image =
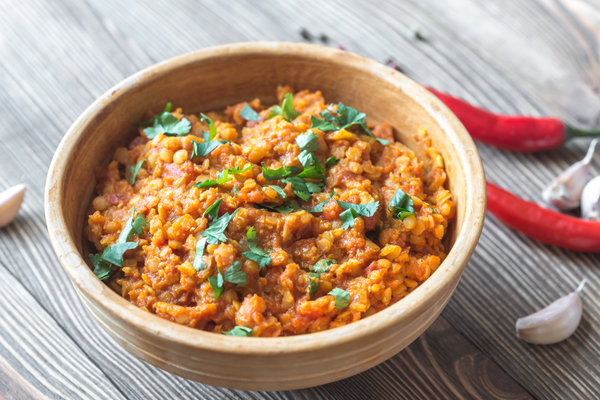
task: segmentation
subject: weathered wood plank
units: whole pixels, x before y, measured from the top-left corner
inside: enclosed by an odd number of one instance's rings
[[[464,397],[486,397],[474,383],[454,378],[436,377],[434,364],[427,364],[427,350],[420,341],[384,365],[349,380],[294,393],[246,393],[216,389],[179,379],[138,361],[119,348],[104,344],[112,341],[93,323],[72,289],[49,244],[43,218],[43,184],[52,153],[69,125],[92,100],[124,77],[151,63],[201,47],[244,40],[302,40],[298,33],[301,27],[330,36],[332,44],[343,43],[347,49],[384,62],[392,56],[413,79],[451,92],[496,111],[541,114],[554,113],[570,121],[585,124],[597,124],[600,107],[598,96],[598,8],[581,1],[508,1],[500,3],[490,0],[383,2],[374,7],[364,2],[330,2],[238,1],[235,6],[213,0],[199,3],[192,1],[123,2],[115,0],[84,0],[54,1],[28,0],[16,3],[5,2],[0,18],[0,149],[0,189],[25,181],[29,188],[20,218],[0,233],[0,256],[7,268],[92,361],[109,374],[127,398],[169,398],[175,396],[226,398],[347,398],[372,391],[381,398],[453,398],[454,390]],[[492,217],[487,220],[482,240],[454,296],[443,315],[468,338],[538,398],[590,397],[599,391],[600,319],[598,315],[600,274],[594,267],[600,260],[597,255],[582,255],[543,246],[507,229]],[[480,145],[488,178],[526,197],[539,200],[539,191],[552,176],[582,156],[587,141],[577,141],[557,151],[533,155],[511,154]],[[569,291],[584,276],[588,277],[583,325],[572,339],[556,346],[532,347],[515,340],[513,321]],[[447,374],[451,351],[438,343],[440,336],[426,342]],[[418,27],[427,41],[414,40],[409,31]],[[476,365],[481,356],[472,356],[459,366]],[[421,368],[427,371],[425,383],[419,380]]]

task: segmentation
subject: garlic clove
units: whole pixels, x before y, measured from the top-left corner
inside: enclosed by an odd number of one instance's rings
[[[562,211],[572,210],[580,205],[582,192],[589,179],[589,166],[594,154],[595,149],[598,139],[594,139],[590,144],[586,156],[580,161],[572,165],[560,174],[543,190],[542,195],[545,202]]]
[[[22,204],[25,193],[25,184],[19,184],[0,193],[0,228],[1,228],[9,224],[16,216]]]
[[[582,315],[582,302],[580,293],[587,279],[584,279],[580,284],[577,290],[555,301],[546,307],[531,315],[518,319],[516,323],[516,332],[518,337],[527,342],[535,344],[544,344],[544,345],[557,343],[566,339],[574,333],[579,325]]]
[[[588,182],[584,188],[582,193],[581,202],[581,214],[582,218],[589,220],[600,221],[600,176],[597,176]]]

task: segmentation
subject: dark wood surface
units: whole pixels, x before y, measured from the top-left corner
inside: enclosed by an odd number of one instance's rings
[[[27,188],[26,200],[15,222],[0,231],[0,399],[58,398],[109,399],[226,398],[259,399],[352,399],[557,398],[597,398],[600,391],[600,295],[599,256],[575,253],[539,244],[505,227],[488,215],[481,241],[456,291],[441,317],[411,346],[380,366],[345,380],[315,388],[291,392],[258,393],[220,389],[184,380],[141,362],[116,345],[89,317],[50,247],[43,214],[43,193],[46,173],[55,148],[72,122],[94,99],[127,76],[158,61],[199,48],[232,42],[264,40],[307,41],[299,34],[303,27],[316,36],[326,34],[330,45],[342,44],[346,49],[385,63],[390,57],[412,78],[496,111],[539,115],[554,114],[578,126],[600,126],[600,64],[599,60],[600,4],[582,1],[454,0],[441,2],[433,0],[370,3],[357,1],[220,1],[24,0],[17,2],[1,0],[0,21],[0,190],[25,181]],[[540,191],[554,175],[583,156],[589,140],[578,140],[555,151],[538,154],[514,154],[479,145],[488,178],[526,198],[540,202]],[[519,341],[514,335],[514,321],[572,290],[584,276],[589,280],[584,292],[584,318],[573,338],[553,346],[530,346]],[[600,158],[596,157],[593,172],[598,175]]]

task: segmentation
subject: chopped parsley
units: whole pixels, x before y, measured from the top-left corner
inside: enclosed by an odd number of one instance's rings
[[[257,121],[261,120],[261,118],[257,112],[248,104],[246,104],[242,109],[239,114],[242,118],[243,118],[250,121]]]
[[[271,259],[267,251],[263,250],[258,244],[257,237],[257,233],[254,228],[255,227],[250,227],[247,232],[247,244],[250,250],[242,253],[243,256],[249,259],[253,260],[259,264],[261,268],[265,268],[267,266],[271,263]]]
[[[294,120],[300,113],[295,110],[293,104],[293,97],[291,93],[287,93],[283,101],[281,106],[275,106],[271,108],[271,111],[267,117],[267,119],[280,115],[286,120],[290,122]]]
[[[241,326],[236,326],[230,331],[223,332],[223,334],[231,336],[246,337],[250,337],[252,334],[253,330],[249,328]]]
[[[171,114],[170,110],[172,106],[169,102],[164,111],[160,114],[151,119],[140,124],[141,125],[153,125],[143,130],[148,139],[152,139],[161,133],[167,136],[185,136],[191,129],[190,121],[185,118],[179,119]]]
[[[206,121],[209,127],[209,131],[208,134],[204,131],[204,136],[205,142],[209,142],[213,140],[217,135],[217,132],[216,127],[214,123],[211,118],[202,113],[201,114],[201,121]]]
[[[206,264],[203,261],[203,256],[207,241],[206,237],[201,237],[201,238],[197,240],[196,247],[195,249],[196,255],[193,262],[193,266],[196,271],[202,270],[206,268]]]
[[[337,111],[333,111],[331,104],[327,109],[320,113],[322,119],[311,117],[312,127],[324,131],[335,131],[348,128],[354,125],[360,126],[365,133],[376,140],[383,145],[388,145],[390,141],[383,139],[377,138],[369,129],[366,122],[366,113],[359,113],[356,109],[347,106],[340,102],[337,106]]]
[[[335,300],[335,308],[339,310],[341,310],[345,308],[349,305],[350,301],[350,294],[346,291],[342,289],[338,288],[335,288],[327,294],[334,296]]]
[[[240,261],[235,260],[228,269],[223,275],[223,279],[228,282],[236,284],[239,286],[245,286],[247,283],[247,274],[241,270],[241,265]]]
[[[296,142],[300,148],[301,151],[313,152],[317,150],[319,146],[318,140],[318,136],[313,132],[309,131],[309,132],[300,135],[295,138]]]
[[[266,185],[263,187],[267,187],[271,188],[277,192],[282,198],[286,198],[286,195],[282,188],[278,186],[274,185]]]
[[[94,272],[93,270],[94,275],[98,277],[101,281],[107,278],[112,274],[112,268],[111,264],[104,260],[100,254],[90,254],[89,256],[91,261],[94,266]]]
[[[215,299],[216,301],[223,291],[224,285],[224,279],[218,267],[217,268],[217,276],[212,276],[207,278],[214,292]]]
[[[217,148],[222,144],[226,144],[230,142],[226,140],[211,140],[213,141],[203,142],[203,143],[192,141],[193,149],[191,160],[195,157],[205,157]]]
[[[312,268],[312,270],[317,273],[324,273],[328,271],[330,266],[338,263],[335,259],[320,259]]]
[[[202,216],[204,218],[205,216],[210,219],[214,221],[218,216],[218,212],[223,199],[221,197],[217,200],[210,206],[205,210]]]
[[[372,202],[364,204],[356,204],[343,202],[336,200],[336,201],[340,207],[347,210],[340,214],[340,218],[343,223],[342,228],[347,229],[355,225],[355,218],[361,216],[372,217],[378,209],[379,205],[379,201]]]
[[[278,206],[274,206],[262,204],[254,204],[255,208],[267,210],[273,212],[278,212],[284,214],[288,214],[294,211],[301,210],[303,209],[293,201],[287,201]]]
[[[217,176],[217,180],[207,180],[200,182],[196,183],[193,187],[198,188],[215,186],[224,184],[229,182],[233,180],[233,175],[243,173],[248,171],[253,168],[253,165],[249,165],[242,169],[236,167],[224,170],[220,172]]]
[[[326,172],[325,168],[321,165],[315,155],[304,150],[298,157],[304,168],[302,172],[296,176],[307,179],[311,179],[322,180],[326,178],[325,174]]]
[[[340,161],[340,160],[335,157],[331,157],[326,160],[326,168],[330,168],[332,167]]]
[[[219,241],[226,242],[228,238],[223,234],[229,223],[233,218],[239,209],[236,209],[232,214],[226,213],[222,216],[211,223],[211,224],[200,234],[206,238],[208,243],[213,244],[218,244]]]
[[[414,215],[413,202],[410,196],[402,191],[401,189],[397,189],[394,195],[390,201],[388,205],[388,209],[392,214],[395,219],[403,220],[410,215]]]
[[[430,205],[426,203],[424,204],[433,212],[431,213],[438,214],[438,211]]]
[[[262,163],[262,169],[263,175],[266,180],[270,182],[276,180],[280,180],[285,178],[293,174],[296,174],[302,171],[300,168],[293,166],[284,166],[277,169],[270,169],[266,167],[264,163]]]
[[[320,274],[311,272],[309,274],[308,272],[309,282],[309,298],[312,300],[314,296],[318,291],[320,287]]]
[[[311,196],[311,191],[307,185],[307,182],[303,178],[296,176],[292,177],[288,177],[281,181],[288,182],[292,185],[292,189],[296,195],[304,201],[308,201]]]
[[[111,274],[105,275],[110,267],[100,262],[99,256],[104,261],[117,266],[121,267],[123,263],[123,259],[124,253],[128,250],[137,248],[138,244],[139,243],[130,241],[134,233],[139,237],[143,237],[144,233],[143,227],[147,226],[147,222],[144,214],[140,213],[136,215],[135,208],[133,208],[132,213],[115,244],[107,246],[101,256],[97,255],[90,255],[90,258],[95,267],[95,275],[97,269],[99,275],[103,276],[104,280]]]
[[[132,186],[135,184],[138,173],[141,167],[146,160],[145,157],[144,159],[135,164],[130,167],[131,177],[131,182],[130,182]]]

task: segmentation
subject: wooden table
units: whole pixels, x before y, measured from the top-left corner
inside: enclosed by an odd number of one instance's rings
[[[115,344],[88,315],[51,248],[44,220],[43,197],[45,179],[52,155],[67,128],[93,100],[128,75],[161,60],[199,48],[232,42],[267,40],[306,41],[299,33],[305,27],[315,38],[325,33],[331,45],[343,44],[346,49],[385,63],[391,57],[412,79],[452,93],[495,111],[538,115],[553,114],[579,126],[600,126],[600,7],[583,1],[455,0],[442,2],[434,0],[383,2],[377,8],[360,1],[191,1],[72,0],[3,0],[0,6],[0,191],[24,181],[27,185],[27,197],[16,221],[0,231],[0,399],[29,398],[111,399],[229,398],[258,399],[341,399],[558,398],[596,398],[600,392],[600,257],[545,246],[511,230],[489,215],[480,242],[449,305],[428,331],[404,351],[379,366],[357,376],[325,386],[291,392],[265,393],[236,391],[211,387],[176,377],[140,361]],[[583,156],[589,140],[577,140],[559,150],[536,154],[514,154],[479,145],[488,179],[529,199],[540,202],[540,191],[556,174]],[[573,337],[554,346],[532,346],[517,340],[513,322],[572,290],[586,276],[583,322]],[[593,174],[598,174],[600,160],[597,156]]]

